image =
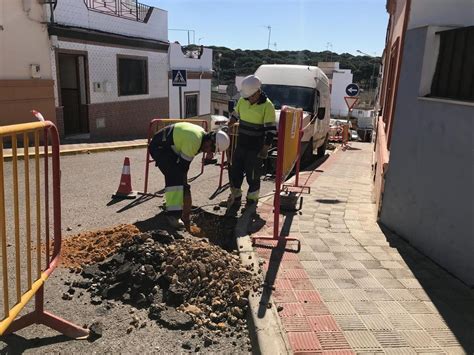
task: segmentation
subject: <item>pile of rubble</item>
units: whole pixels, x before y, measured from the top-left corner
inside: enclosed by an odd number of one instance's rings
[[[173,236],[165,231],[158,230],[137,235],[123,244],[116,254],[97,264],[88,265],[83,268],[83,277],[90,279],[74,283],[75,287],[87,288],[92,294],[92,302],[100,303],[104,299],[113,299],[128,303],[138,308],[147,308],[151,318],[171,329],[185,329],[205,327],[212,330],[225,331],[232,328],[238,329],[244,326],[249,294],[253,291],[257,291],[259,284],[258,272],[254,272],[252,266],[242,267],[237,252],[228,252],[204,239],[182,234]]]
[[[64,238],[62,242],[61,265],[80,272],[81,266],[102,261],[112,254],[122,246],[122,244],[130,240],[140,232],[136,226],[128,224],[123,224],[115,227],[101,230],[84,232]]]

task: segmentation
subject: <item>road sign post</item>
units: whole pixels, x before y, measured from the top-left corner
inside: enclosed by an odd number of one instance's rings
[[[172,86],[175,86],[179,87],[179,107],[180,115],[179,113],[180,118],[183,118],[182,89],[183,86],[187,86],[187,71],[184,69],[175,69],[177,70],[172,70]]]

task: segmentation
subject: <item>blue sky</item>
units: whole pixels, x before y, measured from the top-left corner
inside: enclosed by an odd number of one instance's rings
[[[358,49],[370,54],[381,55],[384,45],[388,16],[385,9],[386,0],[221,0],[141,0],[141,2],[167,10],[170,29],[178,28],[195,30],[196,43],[201,38],[200,44],[224,46],[235,49],[267,49],[268,37],[268,30],[265,26],[272,26],[271,42],[277,42],[276,50],[299,50],[306,49],[314,51],[326,50],[328,42],[332,43],[332,51],[339,53],[347,52],[355,55]],[[183,44],[187,44],[187,32],[169,31],[169,39],[173,41],[177,40]],[[276,49],[272,44],[271,49]]]

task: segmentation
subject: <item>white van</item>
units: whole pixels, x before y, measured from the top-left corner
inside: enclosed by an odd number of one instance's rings
[[[304,109],[304,114],[303,127],[308,126],[304,132],[302,143],[302,160],[307,161],[311,159],[314,151],[317,151],[319,157],[324,156],[326,149],[329,136],[330,108],[330,95],[329,80],[322,70],[315,66],[295,65],[285,65],[276,64],[272,65],[262,65],[256,70],[255,75],[259,77],[262,83],[262,89],[275,106],[277,121],[279,117],[281,108],[285,105]]]

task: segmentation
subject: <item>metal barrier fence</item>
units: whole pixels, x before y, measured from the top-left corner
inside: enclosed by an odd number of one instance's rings
[[[207,120],[193,119],[181,119],[161,118],[150,120],[148,132],[147,148],[145,164],[144,194],[148,194],[149,165],[155,161],[150,158],[150,154],[148,148],[148,146],[154,134],[161,129],[167,126],[175,123],[184,122],[188,122],[202,126],[208,132],[208,124]],[[205,153],[203,153],[202,163],[201,170],[201,175],[204,171],[205,160]]]
[[[230,169],[232,162],[232,158],[234,153],[237,146],[238,138],[238,129],[239,125],[240,124],[236,123],[230,127],[228,132],[230,140],[230,145],[226,152],[222,152],[220,167],[220,174],[218,188],[219,190],[223,185],[223,175],[225,168]]]
[[[283,107],[280,114],[278,130],[277,167],[275,177],[274,209],[273,236],[258,236],[252,237],[252,243],[256,246],[256,240],[269,240],[278,241],[282,240],[289,241],[297,241],[297,247],[296,252],[300,252],[301,244],[298,238],[288,237],[281,237],[280,232],[281,193],[284,181],[292,171],[296,163],[298,177],[299,173],[299,167],[301,155],[301,150],[300,148],[303,130],[302,129],[302,110],[288,107]],[[292,186],[301,188],[303,186]]]
[[[0,335],[8,334],[33,324],[43,324],[54,329],[67,336],[78,339],[88,337],[88,329],[84,329],[44,311],[44,283],[58,265],[61,248],[61,216],[59,138],[57,128],[49,121],[44,121],[0,127],[0,233],[2,284],[1,300],[3,304],[3,315],[0,322]],[[11,164],[11,187],[7,182],[6,172],[10,168],[4,164],[4,143],[8,140],[11,144],[12,159]],[[24,191],[20,191],[18,153],[19,149],[18,144],[19,140],[23,142]],[[14,232],[14,263],[10,264],[9,251],[7,247],[10,228]],[[16,318],[33,296],[35,297],[35,306],[33,311],[17,319]],[[14,269],[14,288],[10,286],[10,269]],[[30,192],[30,175],[34,177],[34,192]],[[52,195],[52,218],[50,218],[50,195]],[[29,146],[32,137],[34,151],[30,153]],[[34,170],[30,173],[30,164],[34,161]],[[13,196],[12,202],[8,201],[10,191]],[[26,275],[21,266],[26,263]],[[13,305],[10,298],[13,293],[15,300]],[[24,214],[20,215],[20,207],[24,210]],[[52,245],[50,238],[50,230],[52,230]],[[49,163],[50,157],[52,166],[50,171]],[[41,158],[45,164],[41,168]],[[39,148],[43,141],[43,149]],[[33,200],[35,208],[31,208]],[[51,186],[49,179],[51,173]],[[12,188],[6,190],[6,186]],[[51,147],[51,157],[49,151]]]

